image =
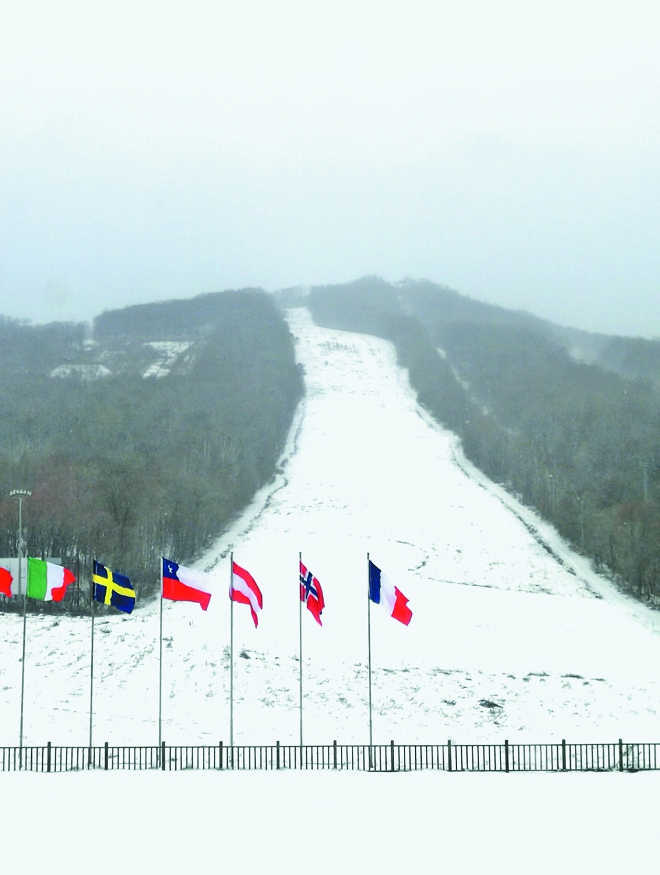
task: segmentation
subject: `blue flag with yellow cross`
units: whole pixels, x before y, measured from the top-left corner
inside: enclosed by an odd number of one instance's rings
[[[92,580],[93,584],[93,600],[106,605],[111,605],[117,609],[126,613],[131,613],[136,602],[136,594],[130,579],[126,576],[116,571],[112,571],[94,559]]]

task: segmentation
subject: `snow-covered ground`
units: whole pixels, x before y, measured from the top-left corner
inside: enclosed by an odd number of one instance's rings
[[[3,829],[8,839],[4,855],[5,871],[111,875],[122,873],[235,873],[279,875],[375,873],[379,875],[589,875],[647,875],[657,871],[657,811],[654,803],[659,784],[657,773],[485,774],[481,773],[227,772],[85,772],[51,775],[12,773],[1,776]]]
[[[308,388],[275,480],[197,565],[218,583],[208,613],[193,604],[164,602],[163,737],[171,745],[229,741],[229,556],[251,572],[261,587],[265,602],[256,631],[246,607],[235,605],[234,742],[241,744],[299,741],[298,554],[323,584],[326,603],[322,628],[303,612],[304,742],[368,742],[367,613],[367,553],[408,597],[414,616],[406,628],[373,605],[371,612],[374,742],[455,742],[660,740],[659,697],[660,616],[620,594],[538,518],[464,460],[459,442],[421,411],[389,344],[377,338],[316,328],[305,309],[293,309],[288,314]],[[231,861],[245,860],[246,871],[337,870],[351,844],[351,860],[387,871],[534,871],[586,871],[646,871],[636,858],[655,844],[649,808],[641,799],[658,785],[656,775],[551,775],[145,774],[1,776],[13,799],[11,827],[34,793],[45,794],[46,809],[69,811],[74,799],[97,800],[104,811],[102,838],[107,836],[108,797],[119,807],[124,792],[141,824],[126,839],[137,858],[166,870],[220,868],[223,842],[209,858],[209,843],[193,840],[207,829],[212,838],[223,823],[232,834]],[[130,618],[120,614],[97,620],[95,637],[94,744],[156,744],[158,737],[158,605],[141,605]],[[88,743],[90,620],[28,616],[24,721],[24,744],[84,744]],[[18,743],[22,633],[22,617],[0,615],[0,744]],[[171,817],[184,828],[177,841],[158,838]],[[370,826],[385,816],[402,818],[399,827]],[[106,872],[123,857],[111,852],[100,864]]]
[[[436,425],[417,405],[405,373],[396,367],[392,346],[376,338],[314,327],[306,309],[293,309],[288,316],[306,374],[307,391],[275,481],[197,565],[215,578],[218,590],[205,614],[196,604],[164,603],[163,738],[170,743],[215,743],[229,738],[229,553],[255,576],[265,597],[258,630],[254,629],[248,609],[235,605],[234,736],[235,743],[287,743],[299,741],[299,683],[298,554],[323,584],[326,602],[322,628],[303,612],[304,740],[309,743],[368,742],[367,553],[408,597],[415,616],[406,628],[371,606],[374,742],[426,742],[571,741],[660,740],[656,670],[660,648],[660,615],[621,595],[561,542],[554,531],[477,471],[463,457],[456,437]],[[94,742],[153,744],[158,739],[158,605],[141,606],[130,618],[119,613],[97,621],[95,639]],[[85,619],[29,617],[25,676],[24,743],[86,744],[88,736],[90,623]],[[18,741],[22,619],[14,615],[0,617],[3,629],[0,692],[3,743]]]

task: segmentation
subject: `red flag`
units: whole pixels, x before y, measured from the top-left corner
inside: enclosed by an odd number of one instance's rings
[[[321,613],[325,605],[322,589],[319,580],[306,568],[301,559],[300,564],[300,597],[301,601],[306,603],[307,607],[317,622],[322,626]]]
[[[7,569],[0,567],[0,593],[8,597],[12,596],[11,586],[13,578],[11,574]]]
[[[178,601],[188,601],[200,604],[203,610],[207,610],[212,594],[212,581],[209,575],[181,566],[170,560],[163,558],[162,587],[162,598]]]
[[[258,625],[258,612],[262,610],[263,604],[262,594],[254,578],[244,569],[232,561],[232,582],[230,588],[229,595],[231,600],[237,602],[249,605],[250,607],[253,621],[256,629]]]

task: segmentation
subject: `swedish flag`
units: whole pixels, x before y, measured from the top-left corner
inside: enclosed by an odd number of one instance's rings
[[[93,571],[93,599],[106,605],[111,605],[119,610],[130,614],[135,604],[136,598],[135,591],[128,577],[117,572],[112,571],[94,560]]]

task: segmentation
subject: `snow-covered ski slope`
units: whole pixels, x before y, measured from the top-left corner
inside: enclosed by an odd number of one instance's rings
[[[169,743],[212,743],[229,738],[229,553],[257,579],[265,599],[256,631],[245,606],[235,605],[234,739],[237,744],[299,741],[298,554],[322,583],[326,602],[322,629],[303,612],[304,741],[310,743],[368,741],[367,630],[367,553],[409,598],[414,620],[406,628],[371,606],[374,742],[429,742],[552,741],[660,740],[656,675],[660,646],[659,615],[621,595],[563,543],[552,529],[464,460],[457,437],[438,426],[420,408],[390,344],[374,337],[318,328],[304,307],[287,311],[305,373],[306,392],[275,480],[197,565],[214,576],[218,587],[207,614],[191,603],[164,603],[163,736]],[[158,677],[158,605],[150,605],[127,618],[119,615],[98,621],[95,650],[94,731],[96,742],[152,744],[157,737]],[[87,743],[89,698],[89,620],[28,617],[24,743]],[[3,615],[0,697],[3,743],[14,743],[18,730],[22,620]]]

